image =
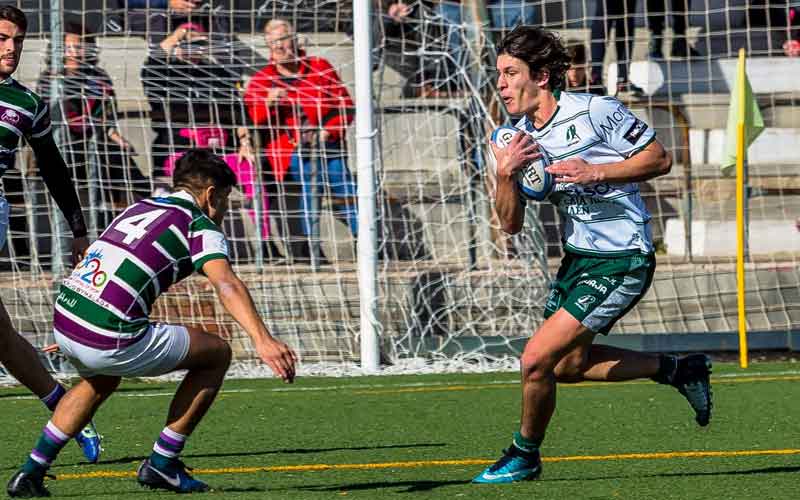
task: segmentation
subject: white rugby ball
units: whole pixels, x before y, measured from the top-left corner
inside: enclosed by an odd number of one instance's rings
[[[537,201],[542,201],[549,195],[553,185],[553,179],[551,174],[545,171],[545,168],[551,164],[547,153],[540,145],[541,157],[518,172],[517,181],[521,194],[529,199]],[[515,134],[522,132],[518,129],[509,125],[504,125],[495,129],[491,136],[492,142],[499,148],[505,148],[511,141]]]

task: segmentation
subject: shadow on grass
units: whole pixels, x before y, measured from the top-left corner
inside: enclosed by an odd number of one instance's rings
[[[621,475],[597,477],[578,477],[548,478],[544,477],[536,481],[540,482],[557,482],[596,481],[626,479],[685,477],[701,477],[724,476],[750,475],[769,474],[792,473],[800,472],[800,466],[776,466],[763,468],[740,470],[716,471],[690,472],[660,473],[652,474],[639,474]]]
[[[448,486],[469,484],[469,479],[463,480],[451,480],[443,481],[421,480],[398,481],[394,482],[383,481],[360,483],[351,483],[332,486],[312,485],[303,486],[291,489],[303,491],[320,492],[359,491],[389,489],[400,489],[399,493],[413,493],[434,490],[438,488]]]
[[[284,449],[257,451],[226,452],[218,453],[190,453],[181,456],[185,459],[245,457],[284,454],[309,454],[342,451],[355,451],[376,450],[439,447],[447,446],[447,443],[414,443],[410,444],[402,444],[367,446],[337,447],[323,448],[312,448]],[[122,464],[143,461],[148,456],[127,456],[111,460],[101,460],[95,465],[103,465]],[[77,462],[70,464],[57,464],[60,466],[72,466],[85,464],[89,465],[85,462]]]

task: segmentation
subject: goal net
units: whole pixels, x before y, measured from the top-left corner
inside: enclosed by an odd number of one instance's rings
[[[762,7],[720,9],[710,0],[678,12],[672,2],[614,2],[609,10],[595,2],[492,1],[410,2],[400,10],[389,10],[390,2],[377,2],[373,12],[373,83],[377,130],[378,326],[383,373],[515,369],[518,355],[541,321],[549,284],[561,258],[560,216],[548,202],[527,204],[525,230],[513,237],[503,234],[493,210],[494,164],[485,139],[494,126],[512,121],[495,95],[494,43],[519,21],[556,29],[574,52],[587,77],[577,88],[615,94],[652,126],[675,160],[670,175],[641,184],[657,246],[658,270],[649,293],[605,341],[649,350],[733,349],[737,325],[735,255],[734,179],[721,173],[727,113],[739,47],[748,49],[749,77],[768,127],[749,150],[748,253],[745,277],[747,322],[755,348],[787,349],[800,328],[800,178],[797,152],[785,145],[797,143],[796,72],[800,59],[787,57],[793,35],[790,4],[769,1]],[[359,374],[360,298],[356,263],[355,184],[356,165],[352,102],[328,79],[324,88],[292,89],[297,82],[283,74],[287,106],[306,119],[289,122],[269,112],[255,124],[246,98],[271,54],[263,29],[271,19],[285,19],[296,29],[296,45],[307,57],[327,60],[348,96],[354,96],[352,3],[321,0],[212,0],[188,15],[98,2],[65,2],[64,30],[83,29],[78,45],[66,39],[65,63],[80,49],[81,72],[49,77],[51,47],[48,12],[21,2],[33,20],[17,79],[32,88],[50,90],[45,81],[59,81],[64,97],[57,106],[59,143],[73,171],[93,238],[135,196],[168,190],[171,164],[192,144],[213,148],[228,159],[240,178],[224,226],[231,244],[232,259],[272,333],[297,349],[303,374]],[[3,183],[12,208],[0,295],[19,331],[38,347],[51,341],[53,292],[66,269],[67,232],[43,186],[30,151],[24,149]],[[195,277],[177,285],[157,301],[155,320],[202,326],[229,339],[235,349],[235,376],[266,376],[244,332],[231,320],[204,279]],[[320,140],[322,116],[307,118],[313,100],[343,124],[343,139]],[[254,161],[241,161],[238,137],[243,129],[252,136]],[[181,28],[198,34],[194,43],[163,44]],[[76,127],[76,117],[93,113],[88,122]],[[69,370],[55,358],[55,370]]]

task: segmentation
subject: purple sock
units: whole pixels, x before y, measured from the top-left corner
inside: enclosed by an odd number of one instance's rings
[[[43,403],[51,412],[55,410],[59,401],[66,393],[65,388],[61,384],[57,383],[55,387],[47,396],[40,398]]]

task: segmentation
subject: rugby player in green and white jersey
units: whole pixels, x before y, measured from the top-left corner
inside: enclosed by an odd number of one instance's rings
[[[48,108],[42,99],[12,78],[19,64],[28,23],[23,12],[12,6],[1,6],[0,11],[0,176],[12,167],[22,138],[30,144],[36,156],[38,169],[48,189],[67,220],[73,233],[72,252],[73,262],[77,262],[88,246],[87,232],[78,197],[66,165],[53,139]],[[35,350],[14,328],[5,307],[0,302],[0,362],[10,374],[39,397],[52,412],[66,391],[43,367]],[[100,454],[100,438],[90,422],[75,438],[89,462],[96,462]],[[8,202],[0,191],[0,250],[6,244],[9,210]]]
[[[528,342],[521,357],[522,399],[521,427],[502,457],[472,480],[479,483],[505,483],[537,478],[541,472],[540,446],[555,408],[556,383],[574,383],[586,380],[611,382],[647,378],[676,387],[688,400],[700,425],[707,425],[711,416],[710,359],[701,354],[678,358],[592,344],[597,334],[605,334],[636,304],[649,288],[656,265],[647,211],[636,183],[669,173],[672,161],[649,126],[614,98],[562,91],[570,57],[555,34],[535,27],[522,26],[510,32],[497,48],[498,90],[510,114],[524,116],[516,126],[521,130],[503,150],[492,146],[497,159],[496,210],[504,230],[512,234],[521,231],[524,221],[524,206],[514,174],[540,156],[539,143],[554,162],[548,169],[556,184],[549,198],[566,219],[563,238],[565,254],[545,306],[545,320]]]

